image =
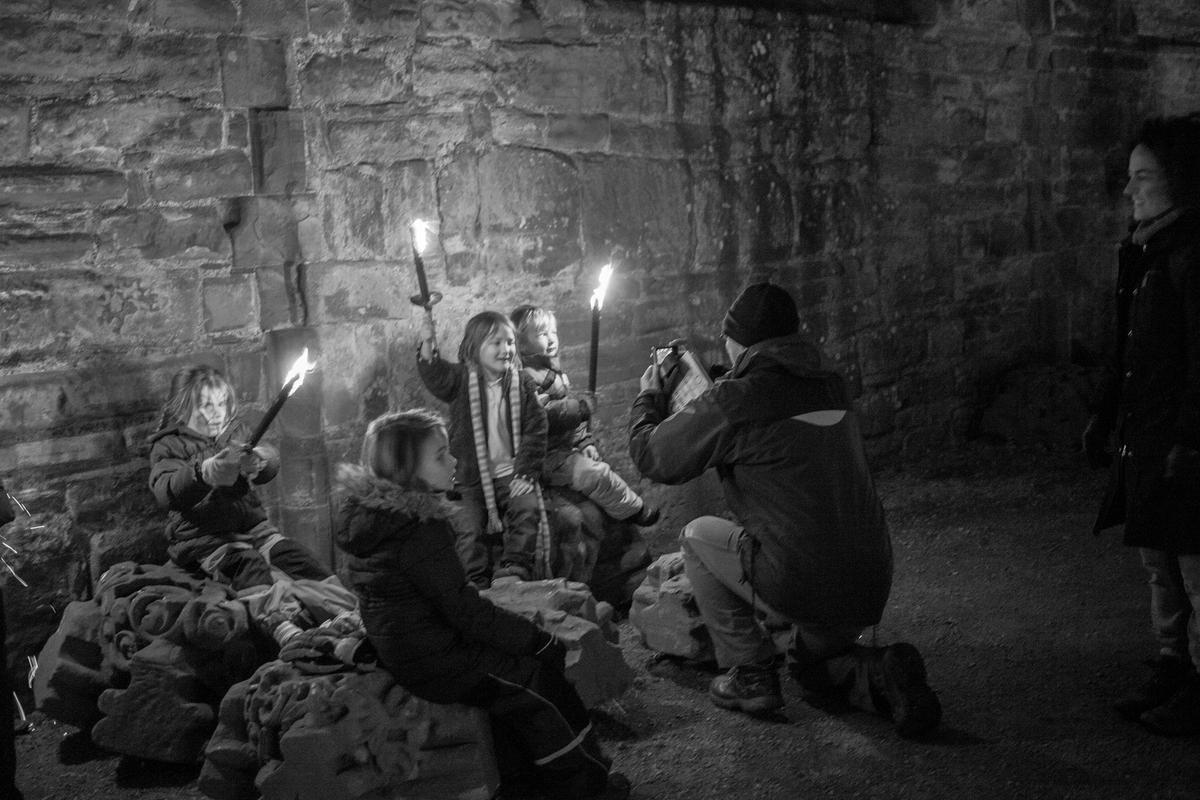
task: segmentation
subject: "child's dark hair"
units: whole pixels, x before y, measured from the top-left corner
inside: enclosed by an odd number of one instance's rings
[[[1156,117],[1145,120],[1133,141],[1130,150],[1140,144],[1152,152],[1164,174],[1172,204],[1177,207],[1200,208],[1200,112],[1185,116],[1173,117]]]
[[[554,312],[546,308],[533,305],[520,305],[509,314],[519,341],[523,339],[527,332],[537,333],[556,321]]]
[[[187,424],[199,403],[201,393],[204,388],[224,390],[226,394],[227,410],[227,418],[232,420],[237,411],[237,402],[236,393],[226,376],[217,368],[206,365],[197,365],[179,370],[172,378],[168,398],[163,407],[160,423],[160,429],[164,429],[180,423]]]
[[[485,341],[502,326],[513,329],[513,323],[500,312],[492,311],[483,311],[470,318],[466,324],[458,353],[458,359],[460,363],[478,366],[478,356],[480,349]]]
[[[388,413],[370,422],[364,437],[361,454],[361,464],[374,476],[410,488],[427,488],[414,485],[414,474],[416,470],[422,444],[437,431],[445,431],[445,423],[439,415],[428,409],[421,408],[398,412]]]

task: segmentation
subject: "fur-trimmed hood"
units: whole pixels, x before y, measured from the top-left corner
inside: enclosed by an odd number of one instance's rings
[[[367,556],[380,549],[386,538],[397,544],[412,534],[421,522],[438,519],[448,520],[452,508],[440,497],[431,493],[406,488],[387,480],[376,477],[359,465],[341,464],[338,468],[335,481],[335,500],[337,511],[335,534],[338,546],[351,555]]]

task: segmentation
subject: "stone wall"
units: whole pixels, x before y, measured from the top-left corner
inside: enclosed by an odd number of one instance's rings
[[[567,365],[579,386],[586,381],[589,294],[600,266],[612,259],[618,271],[605,304],[599,369],[601,437],[613,462],[630,476],[622,426],[651,344],[682,334],[715,359],[721,311],[746,281],[770,276],[794,291],[808,332],[850,378],[875,459],[951,445],[969,434],[994,377],[1021,362],[1066,360],[1075,344],[1103,341],[1112,244],[1122,226],[1123,141],[1145,113],[1196,109],[1200,95],[1200,12],[1191,0],[956,0],[685,3],[556,0],[5,0],[0,16],[0,477],[44,524],[17,537],[52,537],[96,573],[156,536],[162,522],[145,489],[147,444],[172,371],[197,360],[224,366],[251,407],[265,408],[298,348],[312,347],[321,368],[283,412],[275,432],[289,464],[273,489],[272,509],[287,531],[328,555],[329,464],[355,455],[366,421],[388,408],[429,403],[413,370],[414,282],[407,225],[417,217],[438,223],[427,262],[445,351],[453,352],[469,314],[533,301],[558,309]],[[80,574],[64,570],[43,599],[10,598],[21,614],[79,592]]]

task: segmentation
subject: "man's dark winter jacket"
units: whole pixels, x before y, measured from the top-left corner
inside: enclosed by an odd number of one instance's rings
[[[485,403],[487,394],[483,377],[466,365],[448,362],[436,355],[429,361],[418,358],[418,371],[427,389],[438,399],[449,404],[448,428],[451,452],[457,460],[455,483],[460,486],[471,486],[481,483],[475,447],[467,380],[479,380],[481,403]],[[517,370],[510,370],[502,379],[503,414],[505,419],[512,419],[508,404],[509,385],[514,376],[521,381],[520,401],[521,439],[519,447],[514,451],[514,474],[536,480],[541,476],[546,448],[547,421],[545,412],[538,400],[532,379]],[[486,434],[486,409],[482,411]]]
[[[857,422],[840,375],[821,369],[819,352],[795,335],[761,341],[740,356],[728,376],[676,413],[663,420],[661,392],[643,392],[634,404],[630,445],[631,456],[644,477],[674,485],[696,477],[710,467],[717,469],[729,508],[749,536],[741,552],[745,572],[758,596],[794,621],[838,625],[872,625],[879,621],[891,588],[892,552],[883,513],[865,458]]]
[[[214,537],[230,540],[247,534],[268,520],[264,507],[248,480],[241,475],[231,487],[211,487],[201,477],[201,463],[232,442],[245,442],[251,433],[248,423],[236,417],[218,437],[209,437],[181,424],[159,430],[151,438],[149,485],[160,507],[169,509],[166,533],[171,546],[171,558],[186,568],[192,568],[194,561],[207,555],[214,547],[208,539],[194,554],[188,551],[188,542],[206,537]],[[253,484],[263,484],[273,479],[278,471],[278,457],[273,455],[254,480]]]
[[[447,703],[458,700],[491,672],[524,683],[538,664],[531,657],[545,636],[533,623],[482,598],[467,578],[456,553],[446,504],[432,494],[407,490],[391,482],[375,478],[359,466],[342,465],[337,473],[336,545],[347,554],[341,579],[357,593],[366,630],[383,663],[402,686],[432,702]]]
[[[1175,444],[1200,450],[1200,212],[1188,211],[1140,245],[1127,238],[1118,249],[1116,352],[1092,408],[1104,430],[1114,430],[1118,447],[1109,488],[1096,523],[1096,531],[1125,522],[1124,543],[1182,554],[1200,553],[1200,464],[1195,459],[1180,464],[1174,479],[1165,477],[1166,457]]]

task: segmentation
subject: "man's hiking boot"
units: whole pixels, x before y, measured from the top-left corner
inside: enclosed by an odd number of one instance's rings
[[[1140,718],[1141,723],[1149,730],[1159,735],[1180,737],[1200,734],[1200,677],[1193,672],[1190,678],[1164,703],[1143,713]]]
[[[932,730],[940,723],[942,711],[940,702],[936,694],[928,685],[926,668],[919,652],[913,645],[901,642],[883,648],[879,658],[883,697],[898,734],[905,738],[919,736]],[[876,706],[882,706],[877,697]]]
[[[1136,722],[1146,713],[1166,703],[1182,688],[1194,671],[1186,659],[1171,655],[1160,655],[1157,659],[1147,662],[1153,671],[1147,680],[1113,703],[1114,709],[1124,717]]]
[[[710,696],[715,705],[722,708],[750,713],[763,713],[780,709],[784,704],[778,674],[774,664],[750,664],[735,666],[723,675],[716,677],[710,685]]]

